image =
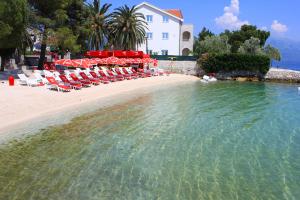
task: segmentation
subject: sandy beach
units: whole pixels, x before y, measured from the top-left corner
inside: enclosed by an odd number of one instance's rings
[[[48,90],[44,87],[35,87],[19,86],[18,82],[14,87],[9,87],[6,82],[0,84],[0,114],[0,138],[7,136],[8,133],[17,127],[21,130],[21,124],[31,124],[41,119],[47,120],[47,117],[62,114],[84,105],[87,105],[96,101],[103,100],[112,100],[115,98],[129,98],[131,97],[125,94],[133,94],[143,90],[144,91],[148,89],[174,85],[198,81],[198,77],[177,74],[173,74],[169,76],[155,77],[113,83],[106,85],[102,84],[98,86],[94,86],[89,88],[85,88],[79,91],[72,91],[68,93],[57,92]]]

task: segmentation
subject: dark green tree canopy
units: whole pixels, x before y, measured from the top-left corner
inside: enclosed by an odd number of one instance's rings
[[[225,32],[220,34],[222,35],[226,35],[229,39],[229,44],[232,46],[231,51],[234,53],[238,52],[238,50],[243,43],[247,40],[251,39],[251,37],[258,38],[260,41],[260,45],[262,48],[265,44],[270,35],[270,32],[258,29],[257,28],[256,26],[250,25],[243,25],[240,30],[234,31],[225,30]]]
[[[0,49],[14,48],[14,49],[21,46],[22,36],[24,34],[28,21],[28,9],[26,0],[9,0],[11,1],[4,0],[0,0]]]
[[[214,36],[215,34],[205,27],[204,27],[200,33],[198,35],[198,40],[200,41],[204,41],[206,37],[210,36]]]
[[[26,28],[28,24],[28,6],[26,0],[9,0],[11,1],[4,0],[0,0],[0,49],[1,63],[1,67],[0,71],[4,71],[4,66],[9,57],[14,53],[16,49],[23,48],[24,41],[24,37],[27,36]]]

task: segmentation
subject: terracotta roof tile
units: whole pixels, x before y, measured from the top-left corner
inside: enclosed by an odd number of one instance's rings
[[[165,9],[167,10],[163,10],[171,14],[172,15],[173,15],[179,18],[183,19],[183,16],[181,10],[177,9]]]

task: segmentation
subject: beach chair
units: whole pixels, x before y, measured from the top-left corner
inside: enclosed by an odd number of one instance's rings
[[[47,77],[53,77],[54,76],[52,72],[48,70],[43,70],[44,76]]]
[[[107,78],[110,82],[116,82],[117,80],[114,76],[110,76],[105,73],[103,72],[105,71],[100,70],[98,71],[99,75],[103,78]]]
[[[61,84],[56,81],[54,77],[46,77],[46,78],[49,82],[48,88],[50,89],[54,89],[58,91],[66,92],[70,92],[71,91],[71,87],[67,85]]]
[[[95,72],[91,71],[89,72],[93,78],[97,78],[98,79],[104,84],[109,84],[110,81],[109,80],[107,77],[99,77]]]
[[[44,84],[48,84],[49,83],[47,79],[43,77],[42,76],[39,72],[34,72],[33,74],[36,79],[40,81]]]
[[[148,77],[152,77],[152,75],[150,71],[149,72],[145,72],[144,69],[139,68],[138,70],[138,74],[139,73],[143,74],[143,76]]]
[[[114,73],[110,70],[107,70],[107,74],[108,72],[109,76],[113,76],[114,77],[119,81],[123,81],[124,79],[124,77],[123,76],[112,74]]]
[[[64,75],[59,75],[60,78],[64,84],[68,85],[73,88],[73,89],[78,90],[82,89],[83,86],[81,82],[71,81]]]
[[[133,72],[129,71],[128,72],[128,68],[122,68],[122,70],[125,74],[130,75],[133,79],[137,79],[139,77],[138,74],[134,74]]]
[[[115,72],[121,77],[121,76],[126,79],[129,80],[133,79],[132,78],[129,74],[123,74],[120,70],[119,68],[114,68]]]
[[[138,71],[135,71],[132,67],[131,71],[135,74],[139,74],[137,75],[141,78],[147,78],[146,74],[142,71],[136,72]]]
[[[29,79],[29,78],[24,75],[26,74],[17,74],[17,75],[19,78],[19,84],[21,85],[25,85],[33,87],[36,86],[43,86],[44,84],[40,81],[37,79]]]
[[[75,82],[79,82],[85,87],[90,87],[92,84],[92,82],[88,80],[83,80],[78,78],[74,73],[70,73],[69,75]]]
[[[84,72],[80,72],[79,75],[85,80],[87,80],[92,81],[90,82],[94,85],[99,85],[100,83],[100,79],[92,78],[88,77]]]

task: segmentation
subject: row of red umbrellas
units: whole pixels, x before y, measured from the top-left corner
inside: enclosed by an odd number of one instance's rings
[[[68,59],[63,59],[55,61],[56,66],[57,65],[60,65],[68,67],[79,67],[88,68],[92,66],[93,65],[101,64],[106,65],[118,65],[123,66],[129,64],[146,64],[153,63],[155,67],[156,65],[157,67],[157,61],[156,59],[148,58],[142,58],[144,59],[138,58],[121,58],[113,57],[110,57],[106,58],[94,58],[90,59],[86,58],[82,59],[72,59],[74,60]]]

